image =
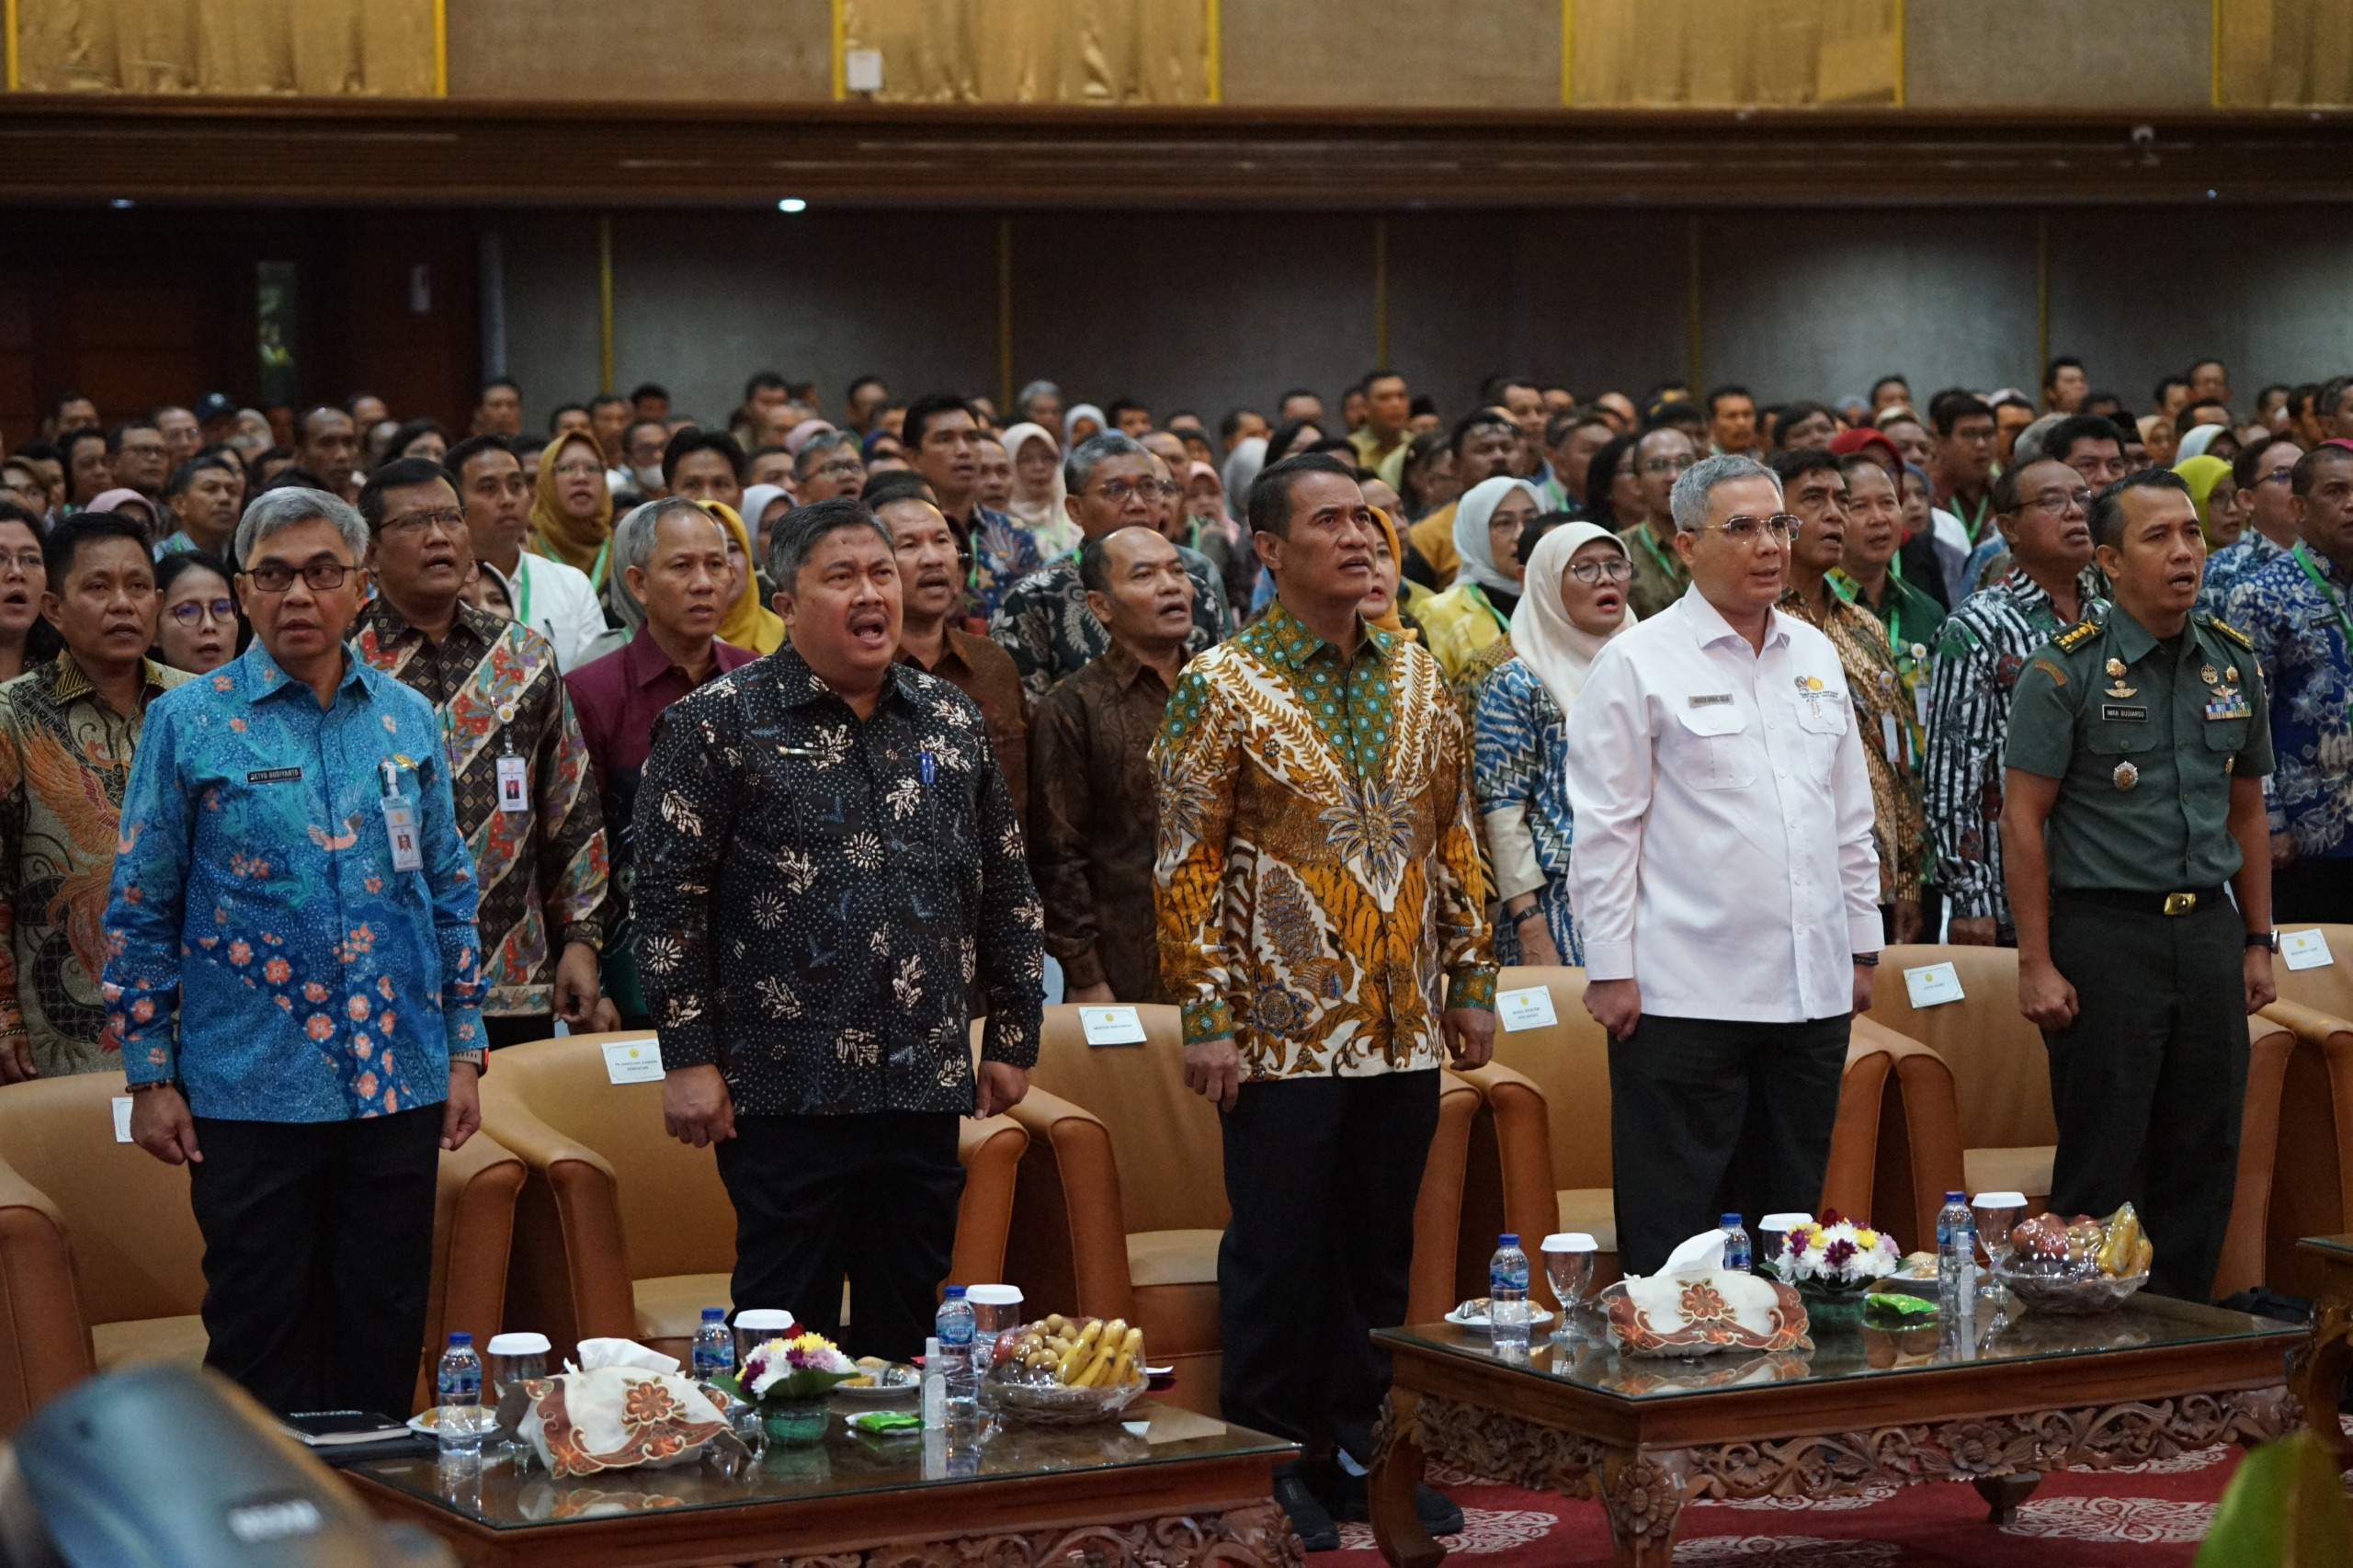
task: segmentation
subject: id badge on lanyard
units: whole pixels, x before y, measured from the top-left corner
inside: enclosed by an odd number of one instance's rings
[[[417,871],[423,869],[417,809],[415,803],[399,793],[399,771],[392,760],[386,758],[381,766],[384,795],[381,802],[393,869],[401,872]]]
[[[503,812],[518,813],[527,812],[530,808],[527,765],[521,756],[510,754],[498,757],[495,765],[498,807]]]

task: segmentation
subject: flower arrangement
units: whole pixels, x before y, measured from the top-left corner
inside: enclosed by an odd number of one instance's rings
[[[1901,1266],[1901,1256],[1894,1243],[1884,1234],[1844,1218],[1835,1210],[1827,1210],[1816,1221],[1790,1231],[1785,1234],[1783,1254],[1777,1265],[1780,1277],[1796,1283],[1813,1282],[1834,1289],[1856,1287],[1892,1274]]]
[[[791,1339],[779,1338],[765,1341],[748,1353],[739,1372],[712,1379],[713,1385],[745,1402],[763,1407],[820,1399],[835,1386],[859,1375],[859,1368],[835,1346],[816,1333],[806,1333]]]

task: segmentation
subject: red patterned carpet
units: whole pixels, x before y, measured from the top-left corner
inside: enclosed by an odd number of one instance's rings
[[[2240,1455],[2233,1447],[2109,1471],[2050,1473],[2006,1531],[1989,1523],[1987,1506],[1972,1487],[1953,1483],[1886,1487],[1867,1496],[1820,1503],[1702,1503],[1688,1508],[1674,1561],[1681,1568],[2188,1568]],[[1614,1562],[1607,1525],[1597,1502],[1544,1495],[1438,1470],[1429,1479],[1464,1507],[1466,1532],[1441,1541],[1462,1568],[1606,1568]],[[1312,1568],[1381,1568],[1369,1525],[1343,1524],[1341,1551],[1310,1557]]]

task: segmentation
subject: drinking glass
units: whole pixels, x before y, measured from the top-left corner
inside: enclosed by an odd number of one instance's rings
[[[1555,1346],[1566,1345],[1577,1336],[1574,1323],[1575,1312],[1590,1291],[1595,1269],[1597,1244],[1593,1236],[1584,1233],[1561,1233],[1546,1236],[1541,1244],[1546,1276],[1562,1312],[1550,1337]]]
[[[551,1345],[546,1336],[534,1333],[506,1333],[492,1336],[486,1347],[485,1406],[494,1418],[510,1386],[545,1378]],[[521,1434],[519,1428],[506,1440],[519,1468],[531,1449]]]
[[[1992,1191],[1977,1194],[1972,1203],[1976,1214],[1978,1240],[1987,1257],[1991,1295],[1995,1311],[1988,1330],[2007,1326],[2006,1310],[2013,1294],[2000,1282],[1999,1272],[2006,1266],[2014,1248],[2009,1235],[2026,1205],[2025,1196],[2018,1191]]]
[[[1786,1211],[1767,1214],[1758,1221],[1752,1268],[1769,1264],[1772,1278],[1782,1278],[1781,1259],[1789,1233],[1813,1222],[1810,1213]]]

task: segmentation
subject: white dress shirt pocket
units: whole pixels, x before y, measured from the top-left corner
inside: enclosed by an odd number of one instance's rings
[[[1843,693],[1826,690],[1808,698],[1793,699],[1797,719],[1801,728],[1812,733],[1836,737],[1844,734],[1848,727],[1847,699]]]
[[[1665,761],[1694,790],[1736,790],[1753,786],[1758,772],[1746,714],[1732,703],[1714,703],[1677,710],[1680,724],[1675,733],[1676,744]]]

